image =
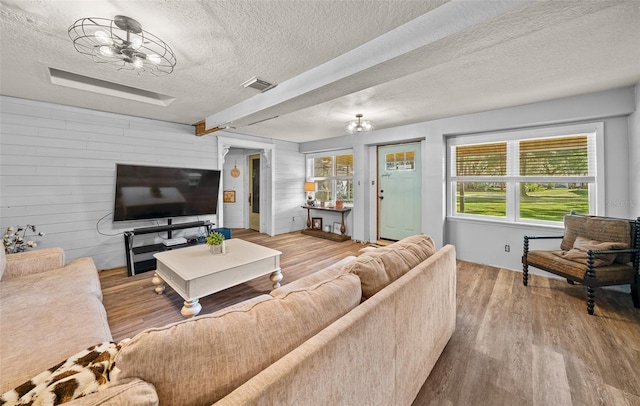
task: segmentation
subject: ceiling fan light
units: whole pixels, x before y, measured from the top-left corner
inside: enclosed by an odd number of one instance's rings
[[[147,60],[152,63],[157,65],[161,63],[161,58],[159,55],[155,54],[149,54],[151,55],[147,55]]]
[[[114,49],[113,47],[105,45],[99,47],[100,54],[104,55],[102,56],[112,57],[116,55],[117,54]]]
[[[113,41],[104,30],[97,30],[94,35],[98,42],[102,43],[103,44],[112,45]]]
[[[137,36],[136,36],[131,39],[131,43],[130,47],[136,50],[140,49],[143,44],[143,41],[141,37]]]
[[[115,69],[133,72],[139,75],[163,76],[172,72],[177,62],[176,57],[169,45],[154,35],[143,30],[139,22],[127,16],[117,15],[113,20],[101,18],[83,18],[78,20],[68,28],[68,34],[78,52],[103,65],[112,65]],[[147,59],[150,63],[145,63]]]
[[[135,68],[140,69],[144,68],[143,59],[137,57],[132,60],[132,64]]]

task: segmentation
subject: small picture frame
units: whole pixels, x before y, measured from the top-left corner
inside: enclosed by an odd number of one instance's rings
[[[234,190],[227,190],[223,191],[223,202],[226,203],[235,203],[236,201],[236,191]]]
[[[312,217],[311,229],[316,230],[322,230],[323,228],[323,219],[319,217],[314,217],[313,219]]]
[[[338,234],[342,234],[341,231],[341,223],[339,222],[333,222],[333,233]]]

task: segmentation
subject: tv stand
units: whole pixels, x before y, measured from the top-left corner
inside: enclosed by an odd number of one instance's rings
[[[124,233],[125,249],[128,275],[130,276],[156,269],[156,261],[152,253],[185,247],[203,242],[198,240],[194,241],[189,241],[185,244],[166,246],[162,243],[135,246],[134,243],[135,236],[163,232],[167,232],[169,240],[172,238],[172,231],[194,228],[206,227],[208,236],[215,224],[208,221],[199,221],[175,224],[169,219],[167,225],[138,228],[128,231]]]

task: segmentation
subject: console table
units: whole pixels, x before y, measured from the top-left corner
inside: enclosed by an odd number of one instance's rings
[[[351,237],[345,234],[346,230],[344,220],[344,215],[349,212],[352,208],[344,208],[340,209],[325,207],[307,206],[305,205],[301,207],[307,210],[307,218],[306,227],[308,227],[300,232],[303,234],[340,242],[352,239]],[[340,228],[341,234],[337,234],[332,232],[326,232],[322,230],[316,230],[311,228],[311,217],[310,212],[312,210],[340,213],[341,215],[341,226]]]

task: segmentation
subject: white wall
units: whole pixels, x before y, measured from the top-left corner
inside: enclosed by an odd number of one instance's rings
[[[301,144],[300,152],[312,152],[330,149],[354,148],[355,164],[356,203],[354,209],[354,238],[368,240],[376,235],[370,232],[375,226],[376,218],[375,195],[376,168],[370,156],[376,145],[424,140],[423,155],[423,232],[432,236],[439,246],[448,243],[456,245],[458,258],[465,260],[519,270],[524,234],[561,234],[561,227],[548,228],[499,223],[480,222],[469,220],[446,219],[446,140],[449,135],[467,134],[551,125],[576,123],[594,120],[605,121],[605,199],[608,203],[604,215],[619,217],[631,217],[630,206],[623,203],[631,200],[629,189],[637,188],[638,175],[629,176],[630,169],[638,166],[640,155],[625,152],[633,147],[637,148],[637,135],[631,142],[627,117],[635,110],[637,96],[632,88],[622,88],[597,93],[442,119],[401,127],[379,130],[372,133],[351,137],[342,136],[332,139]],[[505,253],[505,245],[510,245],[511,252]]]
[[[274,164],[275,198],[275,234],[280,234],[304,229],[306,222],[306,211],[300,207],[305,203],[306,196],[304,191],[305,175],[305,156],[298,151],[298,144],[274,141],[277,147],[276,153],[277,157]]]
[[[99,269],[125,265],[124,246],[122,232],[137,227],[156,225],[156,221],[112,222],[116,162],[217,169],[216,144],[205,138],[194,136],[193,127],[21,99],[2,97],[0,101],[1,118],[0,137],[1,154],[0,189],[1,224],[3,228],[12,225],[36,224],[47,236],[38,239],[41,247],[59,246],[65,249],[67,260],[83,256],[92,256]],[[190,217],[178,221],[192,221],[198,219]],[[207,218],[216,222],[214,216]]]
[[[218,168],[216,136],[195,137],[190,126],[0,96],[0,226],[35,224],[48,235],[39,240],[42,247],[61,246],[66,250],[68,259],[92,255],[99,269],[122,266],[125,262],[122,232],[129,229],[154,224],[154,222],[117,223],[115,228],[111,221],[114,187],[114,166],[116,162]],[[606,215],[631,218],[640,214],[640,113],[634,113],[640,97],[634,88],[622,88],[597,93],[380,130],[357,137],[341,136],[327,140],[298,144],[230,134],[224,136],[256,140],[273,144],[274,234],[303,229],[307,214],[299,207],[304,201],[304,153],[349,148],[354,150],[355,205],[347,220],[350,235],[355,239],[369,241],[375,236],[376,208],[375,161],[371,157],[376,145],[423,140],[423,232],[432,236],[439,246],[448,243],[456,244],[459,258],[519,270],[522,238],[525,233],[554,234],[558,229],[469,221],[447,220],[445,215],[446,137],[451,135],[600,120],[605,122]],[[511,245],[511,253],[504,253],[504,244]]]
[[[636,110],[629,118],[628,122],[629,130],[629,147],[628,152],[630,165],[629,168],[629,183],[630,187],[628,204],[630,208],[630,213],[631,218],[640,217],[640,111]],[[640,82],[635,87],[635,106],[640,106]]]
[[[156,221],[112,222],[116,162],[219,169],[217,140],[215,135],[196,137],[192,126],[184,125],[9,97],[0,95],[0,227],[5,228],[11,225],[34,224],[47,235],[36,239],[40,247],[58,246],[65,249],[67,260],[85,256],[91,256],[99,269],[124,266],[125,260],[123,232],[138,227],[157,225]],[[279,233],[293,229],[291,218],[302,215],[292,202],[300,203],[304,197],[301,191],[297,197],[293,189],[303,190],[304,174],[303,154],[298,153],[298,144],[265,140],[274,145],[272,165],[276,167],[272,184],[275,191],[280,191],[286,203],[276,205],[274,227]],[[176,218],[174,223],[208,219],[215,223],[217,216]],[[190,236],[199,230],[186,230],[173,236]],[[150,236],[156,240],[166,238],[164,234]],[[236,136],[242,138],[260,139],[258,137]]]

